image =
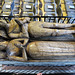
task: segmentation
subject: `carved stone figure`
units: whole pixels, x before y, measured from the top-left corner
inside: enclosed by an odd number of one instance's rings
[[[75,30],[72,28],[70,28],[75,26],[75,24],[67,24],[53,23],[41,22],[35,21],[31,22],[30,19],[31,18],[14,18],[16,19],[12,19],[9,23],[3,22],[5,21],[0,21],[0,27],[2,27],[4,29],[2,33],[2,30],[0,33],[1,37],[3,37],[7,39],[9,39],[9,41],[5,41],[5,40],[0,43],[1,45],[2,43],[1,48],[1,50],[5,50],[6,48],[7,52],[7,55],[9,60],[22,61],[27,61],[27,54],[33,59],[39,60],[38,59],[42,60],[57,59],[59,58],[60,59],[63,57],[61,56],[65,57],[65,60],[67,57],[71,57],[75,55],[75,46],[74,48],[75,44],[74,42],[60,42],[50,41],[46,41],[40,40],[42,41],[36,41],[29,43],[29,46],[28,44],[29,38],[33,37],[36,38],[40,37],[43,38],[41,37],[53,36],[57,36],[70,34],[75,33]],[[2,55],[1,59],[3,56],[4,59],[5,54],[4,57],[2,53]],[[5,35],[4,33],[5,31]],[[29,31],[29,35],[28,33]],[[30,33],[30,37],[29,36]]]
[[[32,58],[30,59],[41,60],[54,60],[59,59],[57,60],[62,59],[70,59],[75,56],[75,42],[63,42],[49,41],[37,41],[29,43],[29,45],[27,47],[27,51],[28,55]]]
[[[23,38],[27,37],[28,38],[29,37],[27,27],[28,29],[28,25],[25,23],[27,22],[31,19],[30,18],[26,18],[20,19],[21,18],[17,19],[12,19],[9,24],[9,29],[8,34],[10,38]]]
[[[28,35],[27,28],[28,28],[26,23],[30,21],[30,18],[18,18],[20,19],[16,18],[14,19],[13,19],[7,24],[6,22],[0,21],[0,27],[3,27],[6,31],[8,34],[9,38],[16,39],[14,38],[19,38],[30,37]]]
[[[0,26],[0,59],[5,59],[7,55],[6,54],[6,49],[8,44],[7,37],[8,39],[7,33],[6,33],[4,28]],[[4,20],[0,20],[0,21],[5,22]],[[1,22],[0,24],[1,26]]]
[[[22,61],[27,61],[27,56],[25,48],[23,46],[27,44],[27,39],[16,39],[11,41],[10,41],[7,48],[7,52],[8,58],[9,60]]]
[[[28,26],[28,31],[32,38],[33,37],[37,38],[40,37],[53,36],[58,36],[63,35],[75,33],[75,30],[70,30],[72,29],[69,30],[65,28],[71,28],[69,27],[75,26],[75,24],[66,24],[54,23],[50,23],[44,22],[32,21],[34,22],[30,22]]]
[[[7,55],[6,54],[6,50],[8,43],[8,41],[4,41],[3,39],[0,39],[1,40],[0,43],[0,59],[5,59]]]
[[[17,61],[15,60],[20,61],[27,61],[27,56],[26,55],[25,48],[24,48],[27,44],[29,39],[28,30],[28,25],[25,23],[27,22],[31,19],[30,18],[24,19],[26,18],[20,19],[21,18],[17,19],[12,19],[10,23],[8,24],[10,25],[9,28],[9,32],[8,33],[9,37],[15,39],[11,41],[10,41],[7,48],[7,53],[9,60],[14,60]],[[21,58],[20,56],[21,54]],[[13,23],[12,24],[12,22],[13,22]]]
[[[6,45],[7,55],[9,60],[15,60],[22,61],[26,61],[27,59],[27,57],[25,55],[25,50],[23,46],[25,46],[27,43],[29,39],[28,30],[27,32],[28,27],[26,23],[27,22],[29,22],[30,18],[18,18],[20,19],[15,18],[17,19],[12,19],[8,25],[6,22],[2,21],[0,21],[0,27],[4,28],[4,31],[2,32],[5,32],[5,30],[8,36],[9,41],[10,41],[8,45],[7,47]],[[20,57],[21,56],[16,56],[19,55],[24,55]],[[19,45],[18,46],[18,44],[19,44]],[[3,46],[3,48],[4,48],[4,47]],[[22,53],[21,54],[21,52],[22,52]],[[14,59],[14,57],[15,57],[15,58]]]

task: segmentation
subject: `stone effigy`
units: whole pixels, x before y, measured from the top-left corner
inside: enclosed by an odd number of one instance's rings
[[[53,23],[43,22],[33,21],[35,22],[30,22],[28,26],[28,31],[32,37],[36,37],[34,38],[40,37],[53,36],[57,36],[70,34],[75,33],[75,30],[73,30],[69,29],[69,30],[65,28],[69,28],[75,26],[75,24],[67,24]]]
[[[68,59],[75,56],[75,42],[62,42],[56,41],[58,42],[54,41],[35,41],[28,44],[30,45],[27,45],[27,52],[30,57],[34,60],[34,59],[37,60],[54,60],[59,59],[57,60],[62,59]]]
[[[27,58],[28,55],[31,59],[40,60],[48,60],[53,59],[53,60],[58,58],[61,59],[63,57],[65,57],[66,60],[66,56],[69,57],[73,57],[75,54],[75,43],[73,42],[64,42],[48,41],[50,40],[44,41],[42,38],[39,42],[38,40],[33,42],[29,41],[30,38],[30,41],[32,37],[35,38],[41,37],[39,38],[50,36],[48,37],[52,36],[56,37],[57,36],[70,34],[74,34],[75,32],[75,30],[72,28],[70,27],[75,27],[75,24],[68,24],[52,23],[44,22],[32,21],[31,23],[30,18],[14,18],[16,19],[12,19],[9,23],[3,22],[5,21],[0,21],[0,27],[4,28],[3,32],[0,32],[1,35],[3,35],[1,36],[6,38],[9,40],[5,41],[4,39],[4,41],[0,43],[1,45],[1,50],[5,49],[7,51],[7,55],[9,60],[22,61],[26,61],[28,60],[28,56]],[[3,59],[5,55],[1,57],[0,55],[0,59],[1,58],[3,57]],[[5,35],[4,33],[5,31]]]
[[[29,35],[28,34],[27,28],[28,28],[27,25],[24,24],[29,21],[28,20],[30,20],[30,18],[25,19],[24,17],[23,19],[12,19],[9,23],[9,24],[6,23],[2,21],[0,22],[1,24],[0,25],[1,27],[4,28],[4,33],[6,31],[6,33],[8,34],[9,43],[8,46],[6,46],[7,54],[9,60],[18,60],[18,61],[26,61],[27,60],[27,58],[24,58],[24,55],[25,55],[25,50],[23,46],[25,46],[27,43],[29,39]],[[22,57],[20,57],[16,55],[20,55],[22,51],[22,55],[21,55]],[[17,46],[17,45],[14,44],[21,44]],[[21,21],[22,21],[22,24]],[[29,19],[27,20],[27,19]],[[23,55],[23,56],[22,56]],[[14,58],[15,57],[15,58]],[[23,57],[23,58],[22,57]]]

